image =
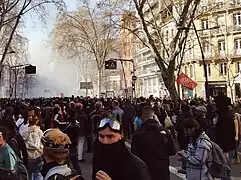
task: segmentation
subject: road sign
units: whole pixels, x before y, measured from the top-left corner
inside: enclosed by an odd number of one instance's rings
[[[137,76],[133,75],[132,78],[133,81],[136,81],[137,80]]]
[[[93,85],[92,82],[80,82],[80,89],[93,89]]]
[[[108,60],[110,61],[105,61],[105,69],[117,69],[117,62],[112,60]]]

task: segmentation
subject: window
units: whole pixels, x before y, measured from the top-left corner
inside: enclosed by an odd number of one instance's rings
[[[152,85],[152,79],[149,78],[148,81],[148,86],[151,87]]]
[[[216,6],[217,6],[217,9],[219,9],[223,8],[224,3],[222,2],[218,2]]]
[[[235,39],[235,51],[236,55],[241,55],[241,39]]]
[[[168,41],[169,35],[168,29],[166,32],[166,41]]]
[[[153,86],[156,86],[157,79],[155,78],[153,78]]]
[[[206,12],[207,10],[207,6],[203,6],[201,7],[202,11],[202,12]]]
[[[171,29],[171,36],[173,39],[174,35],[174,29]]]
[[[223,40],[218,42],[219,51],[222,52],[220,51],[225,51],[225,41]]]
[[[188,67],[186,66],[185,65],[184,70],[184,71],[187,76],[188,72]]]
[[[236,73],[239,73],[241,69],[241,62],[236,62]]]
[[[227,63],[221,63],[220,66],[220,75],[227,75]]]
[[[234,25],[236,26],[240,26],[241,24],[241,13],[238,13],[233,15],[234,21]]]
[[[209,52],[209,43],[207,42],[203,42],[202,44],[203,52],[205,53]]]
[[[193,65],[191,65],[189,66],[190,70],[190,78],[193,78],[193,73],[194,75],[193,69]]]
[[[205,29],[203,30],[208,29],[209,29],[209,26],[208,21],[209,20],[206,19],[202,20],[202,29]]]
[[[239,5],[241,2],[240,0],[233,0],[233,5]]]
[[[192,53],[192,47],[193,46],[189,45],[189,49],[188,50],[190,56]]]
[[[207,75],[210,76],[211,76],[211,64],[206,64],[207,71]]]

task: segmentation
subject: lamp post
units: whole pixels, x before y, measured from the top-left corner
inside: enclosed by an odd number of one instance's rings
[[[203,66],[204,73],[205,79],[205,88],[206,100],[210,101],[209,100],[209,95],[208,80],[207,65],[205,61],[205,56],[203,51],[201,42],[200,38],[198,34],[198,31],[210,30],[215,29],[221,28],[219,26],[215,26],[210,28],[197,30],[195,25],[193,21],[192,23],[193,29],[197,38],[199,47],[200,47],[201,55]],[[187,29],[187,27],[178,27],[179,30],[183,30]],[[190,29],[192,29],[191,27]]]
[[[125,59],[117,58],[119,59],[112,58],[108,61],[120,61],[121,63],[124,76],[125,83],[126,85],[126,78],[124,70],[123,62],[131,62],[132,64],[132,70],[134,71],[131,71],[132,77],[132,91],[133,89],[132,93],[132,96],[135,97],[136,95],[135,87],[135,83],[137,79],[136,75],[135,74],[136,68],[135,70],[134,60],[132,59]],[[127,92],[125,92],[125,93],[127,97]]]
[[[17,68],[25,67],[25,69],[28,65],[28,67],[32,66],[30,67],[35,67],[35,68],[37,67],[30,65],[32,64],[19,64],[21,65],[9,66],[10,72],[10,90],[12,89],[11,74],[11,69],[14,73],[14,77],[15,75],[14,80],[14,96],[16,100],[17,94],[17,82],[18,78],[17,73]],[[27,72],[29,73],[25,72],[26,74],[30,74],[29,72]],[[26,69],[25,70],[26,72]],[[35,72],[36,74],[36,71]]]

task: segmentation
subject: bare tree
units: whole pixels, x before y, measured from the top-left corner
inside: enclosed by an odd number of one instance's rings
[[[83,52],[89,54],[90,59],[87,61],[95,60],[95,66],[98,72],[98,79],[99,95],[101,94],[102,86],[102,80],[104,64],[105,60],[109,53],[113,48],[115,40],[118,35],[118,31],[115,29],[113,29],[111,18],[109,12],[110,12],[103,3],[98,3],[93,7],[88,0],[83,0],[79,10],[75,12],[69,12],[65,14],[59,19],[57,24],[54,30],[53,46],[56,52],[67,57],[74,58],[78,58],[79,54]]]
[[[120,27],[128,29],[131,32],[146,46],[151,50],[151,53],[160,69],[163,80],[165,85],[169,92],[171,99],[176,100],[178,95],[175,85],[175,70],[177,70],[177,58],[180,53],[185,49],[185,42],[188,36],[189,30],[195,18],[200,0],[189,0],[185,1],[180,4],[173,2],[175,1],[168,0],[154,1],[152,2],[148,0],[131,0],[134,4],[134,9],[138,14],[130,13],[129,14],[131,21],[135,23],[135,28],[133,29],[126,27]],[[166,38],[165,31],[165,27],[168,27],[166,23],[171,20],[174,25],[175,29],[173,31],[173,35]]]
[[[5,44],[3,47],[2,56],[0,62],[0,78],[1,80],[2,73],[2,69],[5,58],[8,53],[11,46],[12,41],[16,35],[16,31],[20,24],[24,21],[23,17],[26,13],[31,12],[35,12],[43,20],[45,19],[47,12],[47,10],[45,6],[47,4],[52,4],[56,5],[57,9],[61,11],[65,8],[65,4],[63,0],[25,0],[21,1],[17,0],[9,0],[7,1],[1,1],[0,4],[0,33],[5,35]],[[7,34],[6,32],[7,29]]]

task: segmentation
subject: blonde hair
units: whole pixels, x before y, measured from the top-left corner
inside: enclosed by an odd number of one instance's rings
[[[54,143],[55,144],[62,145],[66,145],[71,144],[71,142],[68,136],[64,133],[58,129],[50,129],[44,136],[43,138],[48,141],[50,141]],[[66,163],[65,162],[69,155],[69,151],[62,151],[57,149],[53,149],[46,147],[44,149],[44,156],[46,156],[50,159],[60,164]]]

